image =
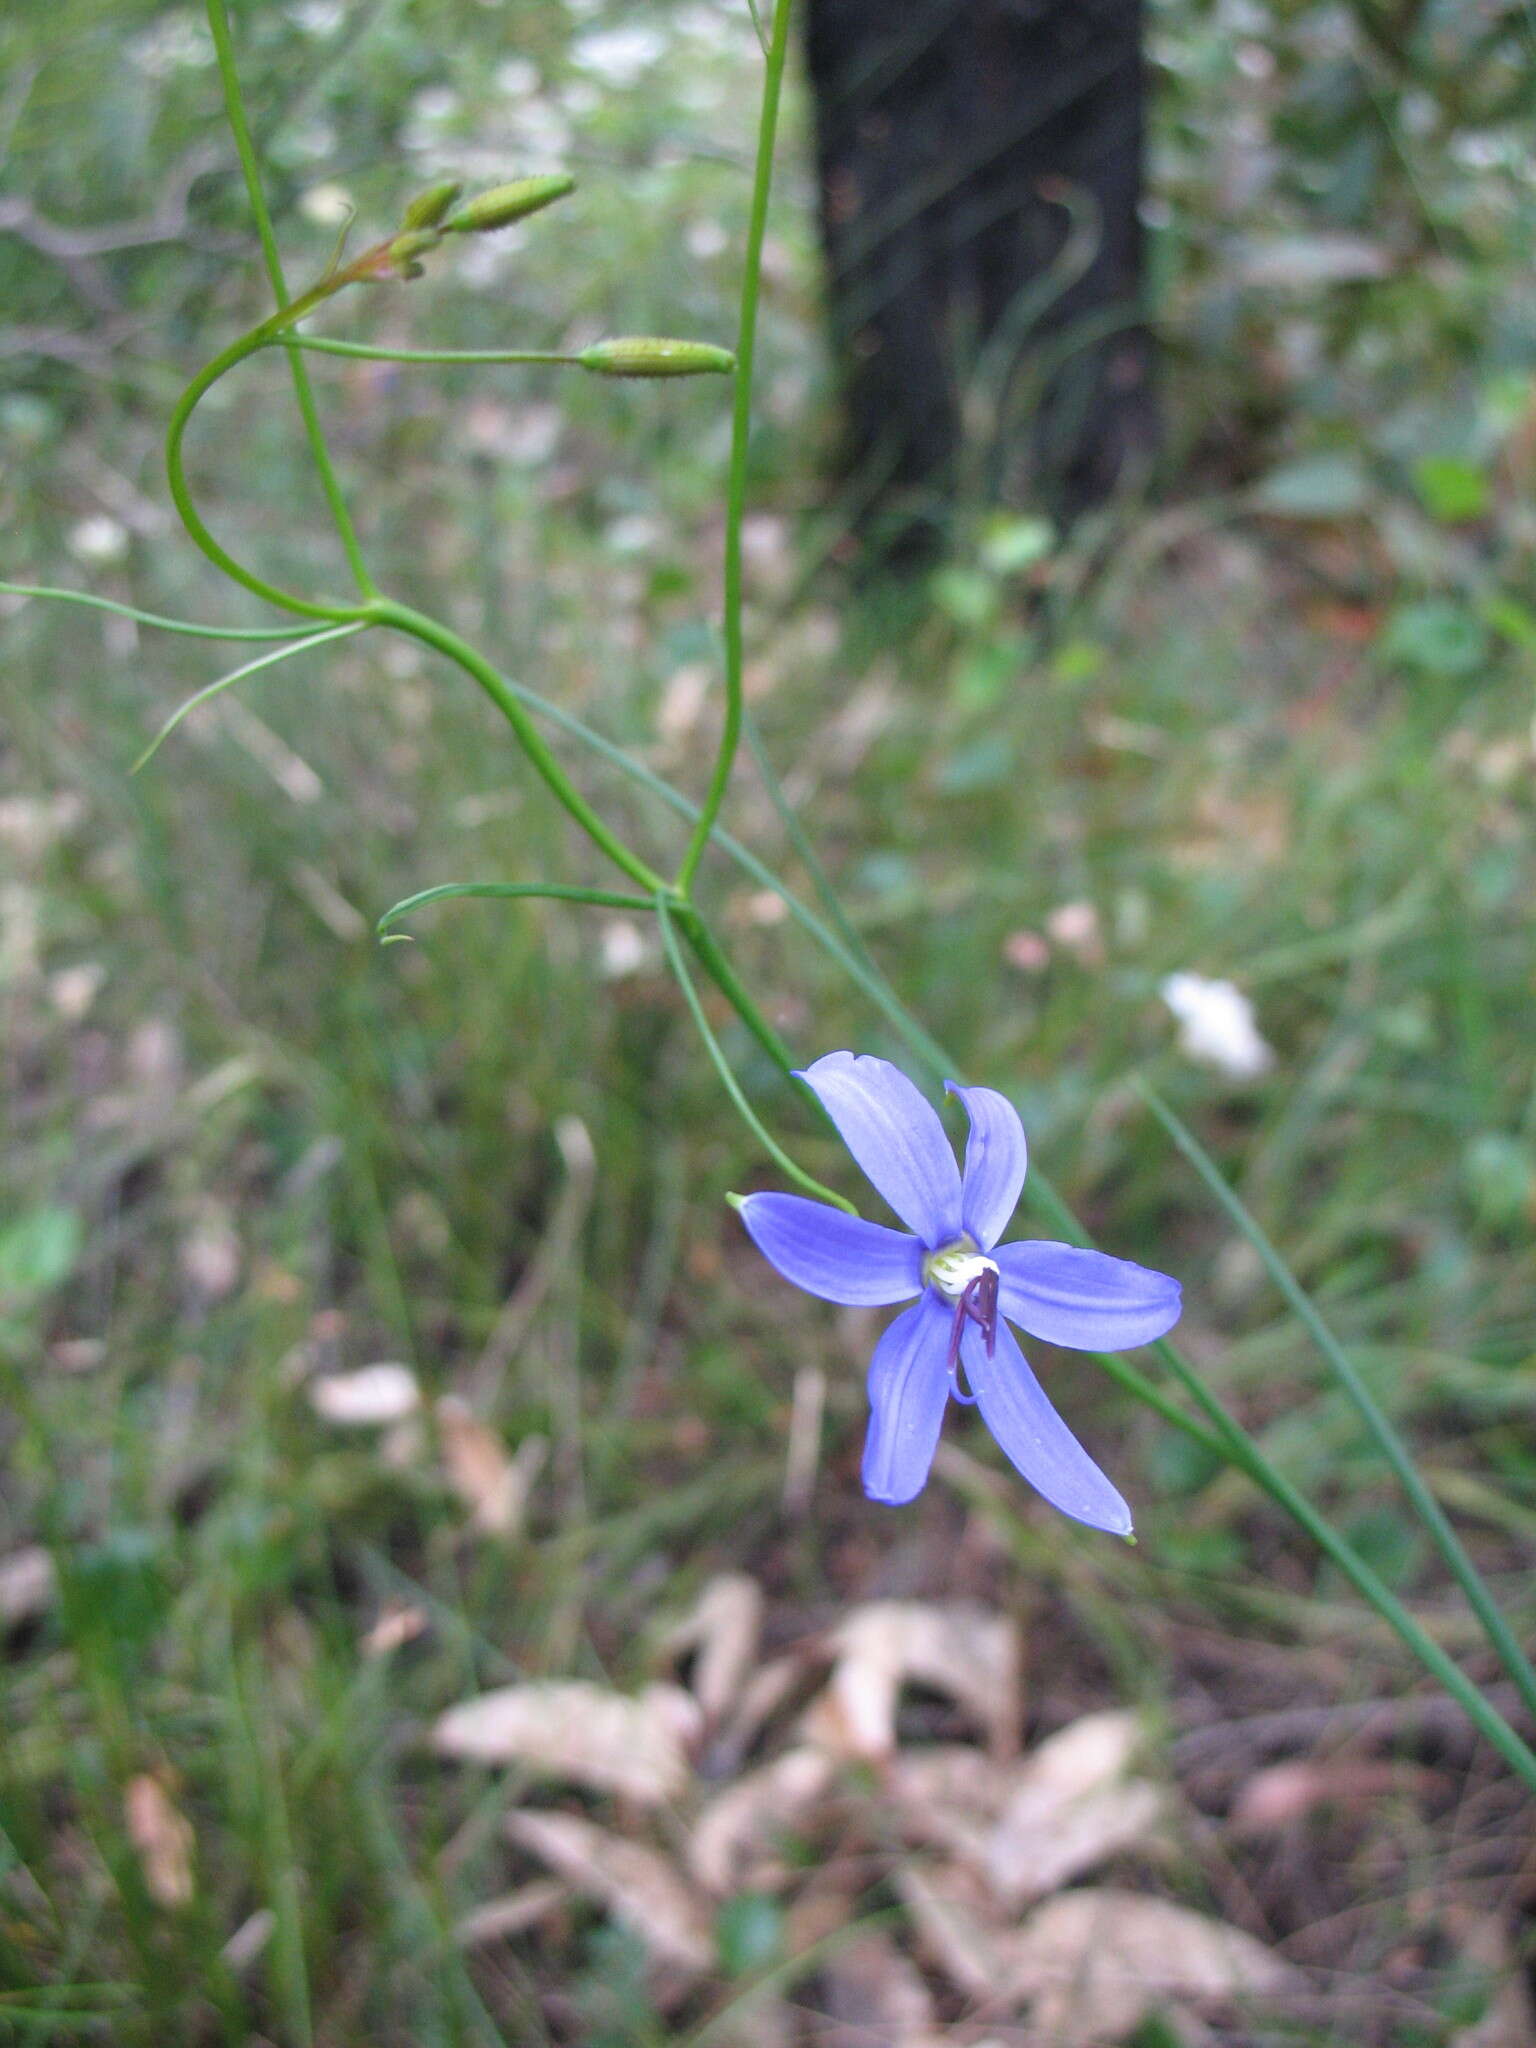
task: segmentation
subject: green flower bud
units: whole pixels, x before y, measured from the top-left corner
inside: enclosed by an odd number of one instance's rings
[[[712,373],[728,373],[735,368],[735,356],[730,350],[705,342],[659,337],[625,337],[601,341],[578,353],[575,360],[590,373],[619,377],[660,378]]]
[[[463,191],[462,180],[446,179],[435,183],[413,197],[406,207],[402,219],[402,225],[407,230],[437,228]]]
[[[436,247],[441,239],[439,231],[428,228],[410,229],[394,238],[388,245],[388,258],[397,276],[403,279],[412,279],[423,275],[423,266],[416,259],[422,254]]]
[[[574,178],[564,173],[524,178],[481,192],[442,221],[445,230],[462,233],[482,233],[500,229],[562,198],[574,188]]]

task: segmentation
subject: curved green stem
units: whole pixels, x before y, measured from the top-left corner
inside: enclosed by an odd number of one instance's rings
[[[222,83],[227,112],[272,288],[280,310],[289,306],[289,297],[274,230],[261,185],[259,167],[245,112],[224,0],[206,0],[206,8]],[[290,355],[290,368],[295,394],[314,464],[343,548],[359,590],[365,598],[375,594],[341,487],[327,448],[305,365],[297,355]]]
[[[572,783],[514,691],[496,669],[476,649],[446,625],[393,599],[377,598],[365,608],[369,622],[393,627],[450,658],[478,684],[509,723],[527,759],[563,808],[603,853],[651,897],[668,885],[616,835]]]
[[[195,709],[245,678],[288,659],[311,648],[354,635],[366,629],[361,621],[336,626],[284,644],[243,664],[196,691],[169,716],[134,763],[131,772],[137,774],[156,753],[164,742]]]
[[[377,920],[375,931],[381,936],[410,913],[436,902],[460,899],[521,899],[565,901],[594,906],[652,911],[655,899],[625,892],[556,884],[448,883],[428,887],[397,902]]]
[[[279,338],[282,345],[290,350],[307,351],[335,356],[369,360],[424,364],[465,365],[512,364],[577,366],[577,359],[567,352],[528,350],[441,350],[394,348],[309,335],[285,334]]]
[[[169,488],[179,516],[195,545],[225,575],[264,600],[301,616],[339,622],[360,617],[360,607],[323,604],[286,591],[251,571],[226,550],[208,528],[196,506],[185,474],[184,443],[187,427],[201,399],[227,373],[270,341],[280,325],[300,317],[318,301],[318,288],[235,341],[202,368],[183,393],[172,412],[167,432],[166,465]]]
[[[788,47],[791,0],[776,0],[767,55],[740,303],[733,399],[732,432],[726,496],[723,586],[725,716],[715,764],[697,822],[679,867],[675,889],[685,899],[690,896],[697,869],[722,806],[739,744],[744,700],[743,567],[742,535],[746,501],[753,373],[762,263],[781,90]]]
[[[304,637],[310,629],[302,626],[254,627],[247,628],[207,625],[156,614],[98,595],[57,587],[23,585],[0,581],[0,594],[36,598],[76,604],[128,618],[136,623],[195,637],[242,641],[272,641]]]
[[[665,892],[658,892],[653,902],[668,963],[720,1079],[743,1122],[786,1175],[811,1196],[856,1216],[855,1206],[804,1171],[774,1139],[756,1115],[738,1083],[704,1009],[677,938],[672,904]]]

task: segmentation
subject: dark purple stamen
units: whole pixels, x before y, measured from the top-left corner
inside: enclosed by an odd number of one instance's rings
[[[947,1370],[955,1398],[963,1404],[970,1405],[976,1398],[974,1394],[961,1391],[959,1372],[961,1341],[966,1320],[973,1321],[981,1328],[987,1357],[991,1359],[995,1353],[998,1292],[998,1273],[986,1268],[966,1284],[956,1303],[947,1356]]]

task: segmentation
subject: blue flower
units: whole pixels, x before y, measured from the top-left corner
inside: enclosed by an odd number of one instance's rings
[[[1066,1515],[1110,1533],[1131,1534],[1128,1505],[1068,1430],[1028,1365],[1008,1325],[1056,1346],[1104,1351],[1145,1343],[1167,1332],[1180,1315],[1180,1284],[1164,1274],[1089,1250],[1046,1241],[996,1242],[1017,1205],[1027,1169],[1026,1137],[1012,1104],[994,1090],[949,1085],[971,1119],[962,1177],[936,1111],[902,1072],[881,1059],[844,1052],[828,1053],[803,1072],[864,1174],[908,1228],[899,1232],[800,1196],[762,1192],[739,1201],[740,1215],[755,1244],[783,1276],[814,1296],[845,1305],[888,1305],[917,1298],[886,1330],[876,1346],[867,1380],[871,1414],[862,1467],[864,1489],[872,1500],[898,1506],[915,1498],[926,1483],[948,1399],[974,1404],[1008,1458],[1043,1496]]]

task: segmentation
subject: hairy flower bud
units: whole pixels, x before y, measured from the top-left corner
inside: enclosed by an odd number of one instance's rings
[[[525,217],[568,194],[574,187],[574,179],[568,174],[561,173],[524,178],[481,192],[442,221],[445,230],[462,233],[481,233],[497,230]]]
[[[579,352],[574,360],[591,373],[619,377],[660,378],[712,373],[729,373],[736,366],[733,352],[705,342],[659,337],[625,337],[602,341]]]
[[[404,210],[402,224],[405,230],[437,228],[463,191],[462,180],[444,179],[433,184],[413,197]]]
[[[423,274],[423,265],[416,259],[422,254],[436,247],[442,238],[438,230],[428,228],[413,228],[395,237],[388,245],[388,257],[395,274],[402,279],[413,279]]]

